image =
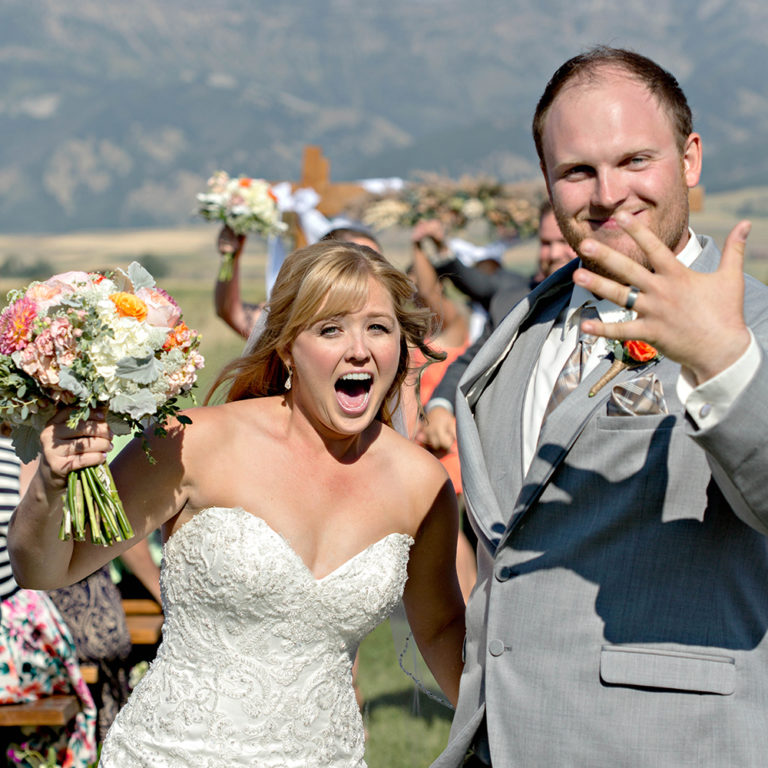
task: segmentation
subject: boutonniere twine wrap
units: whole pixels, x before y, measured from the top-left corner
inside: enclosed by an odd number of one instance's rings
[[[626,368],[635,367],[661,358],[655,347],[641,340],[628,340],[624,341],[610,340],[609,344],[612,348],[614,360],[610,368],[595,384],[588,393],[591,398],[614,378],[618,373]]]
[[[216,171],[208,181],[206,192],[197,195],[199,215],[208,220],[221,221],[238,235],[243,235],[253,232],[263,235],[282,234],[288,227],[282,220],[282,215],[277,204],[277,198],[268,182],[246,176],[231,178],[225,171]],[[223,258],[219,274],[219,280],[227,281],[232,279],[232,254],[227,254]]]
[[[178,414],[177,397],[192,388],[205,361],[198,351],[201,336],[183,322],[179,306],[136,261],[126,271],[118,270],[107,275],[77,271],[62,273],[8,294],[8,305],[0,315],[0,419],[10,426],[15,451],[24,463],[33,460],[40,450],[39,433],[60,407],[70,407],[69,427],[88,417],[93,409],[105,409],[112,433],[142,435],[145,427],[154,423],[156,434],[164,435],[167,419]],[[83,541],[89,524],[92,543],[107,545],[133,537],[107,464],[70,472],[59,538]]]

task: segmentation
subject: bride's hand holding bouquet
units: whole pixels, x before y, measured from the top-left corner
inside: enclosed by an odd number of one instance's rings
[[[71,430],[92,417],[102,418],[114,434],[141,434],[150,423],[162,435],[168,418],[178,413],[177,397],[191,389],[204,362],[198,350],[200,336],[183,322],[179,306],[136,261],[125,270],[106,274],[73,271],[60,274],[8,294],[9,303],[0,316],[0,419],[10,425],[14,448],[23,462],[31,461],[40,451],[40,434],[50,419],[65,420]],[[59,538],[84,541],[89,526],[92,543],[108,545],[133,536],[107,465],[82,466],[89,461],[87,453],[68,474]]]

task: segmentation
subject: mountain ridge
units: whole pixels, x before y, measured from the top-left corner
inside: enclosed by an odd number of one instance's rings
[[[50,0],[5,0],[0,31],[0,59],[5,74],[0,89],[0,225],[6,231],[54,232],[88,228],[166,226],[187,223],[194,212],[194,195],[216,167],[276,179],[298,179],[303,145],[319,143],[330,160],[334,181],[379,176],[412,177],[422,170],[451,175],[494,175],[506,182],[536,178],[539,170],[528,127],[535,103],[553,69],[568,57],[598,42],[632,47],[658,60],[678,77],[691,102],[705,146],[704,185],[717,191],[764,183],[768,159],[754,149],[768,143],[768,104],[762,80],[768,59],[768,10],[757,0],[680,0],[617,8],[605,0],[585,0],[576,10],[566,0],[493,0],[469,6],[456,0],[393,0],[385,5],[363,0],[298,0],[278,5],[242,0],[220,0],[215,6],[196,0],[139,0],[120,6],[89,0],[67,5]]]

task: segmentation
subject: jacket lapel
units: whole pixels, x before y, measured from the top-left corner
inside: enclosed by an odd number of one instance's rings
[[[536,453],[525,476],[505,533],[499,546],[505,543],[513,529],[536,502],[550,480],[552,475],[563,461],[588,422],[596,413],[605,412],[607,400],[610,396],[610,386],[606,386],[591,398],[587,397],[589,390],[610,367],[612,361],[604,358],[598,365],[578,386],[548,417],[542,427]],[[625,370],[614,379],[613,384],[622,377],[629,378],[633,373]]]
[[[522,444],[523,404],[527,387],[542,344],[557,316],[568,300],[572,286],[570,279],[572,271],[566,268],[567,275],[554,282],[548,280],[517,305],[507,316],[480,350],[462,378],[457,394],[456,415],[460,431],[459,450],[463,484],[466,490],[465,499],[471,512],[476,532],[485,539],[490,550],[494,551],[509,519],[509,499],[516,496],[523,482],[521,454]],[[482,423],[489,419],[485,403],[477,403],[485,393],[511,416],[503,418],[509,430],[502,435],[494,425],[484,431]],[[505,488],[492,487],[488,463],[501,455],[508,462]],[[496,381],[496,374],[508,359],[503,380]],[[496,405],[488,405],[493,418]]]
[[[589,390],[610,367],[611,359],[603,359],[578,387],[550,415],[542,429],[537,452],[524,478],[522,472],[522,421],[525,392],[542,345],[558,314],[568,301],[572,287],[572,274],[578,264],[572,263],[544,282],[510,312],[478,354],[460,381],[457,402],[457,418],[461,431],[459,450],[467,504],[471,511],[478,534],[484,535],[492,552],[505,543],[514,529],[533,506],[589,421],[596,414],[605,413],[613,385],[631,379],[658,365],[668,402],[677,402],[672,389],[680,367],[671,361],[662,360],[624,370],[592,398],[587,397]],[[488,450],[488,439],[481,440],[475,421],[479,400],[508,357],[512,361],[504,375],[510,380],[508,410],[515,415],[507,422],[512,424],[512,434],[507,435],[507,447],[514,487],[518,491],[510,496],[516,500],[510,516],[509,497],[491,484],[484,449]],[[717,268],[719,253],[710,238],[702,237],[703,252],[690,267],[696,271],[710,272]]]
[[[665,379],[665,394],[674,382],[679,372],[679,365],[668,360],[654,361],[623,370],[591,398],[587,395],[590,389],[611,366],[612,360],[610,356],[601,360],[597,366],[560,405],[549,416],[542,427],[536,454],[524,479],[521,491],[516,501],[507,529],[498,544],[502,547],[522,519],[535,504],[556,470],[564,460],[587,424],[596,415],[605,414],[613,386],[658,368],[658,376]],[[673,400],[673,393],[669,391],[668,400]],[[631,416],[617,416],[613,418],[634,418]]]

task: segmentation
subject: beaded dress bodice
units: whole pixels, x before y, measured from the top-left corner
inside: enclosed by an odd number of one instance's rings
[[[100,765],[105,768],[259,766],[266,768],[358,768],[365,765],[363,728],[352,685],[351,667],[360,640],[389,615],[401,597],[405,583],[411,536],[398,533],[386,535],[321,579],[316,579],[286,540],[261,519],[240,508],[213,507],[200,512],[169,539],[164,548],[161,576],[165,621],[159,653],[107,735]]]

